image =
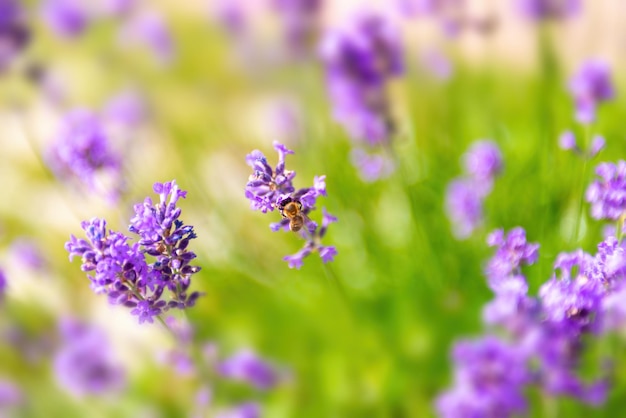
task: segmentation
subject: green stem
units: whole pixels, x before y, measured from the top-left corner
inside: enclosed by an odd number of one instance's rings
[[[573,241],[578,242],[580,238],[579,235],[579,228],[583,217],[584,201],[585,182],[587,178],[588,173],[588,159],[583,157],[583,167],[580,182],[579,197],[579,205],[574,228],[574,232]],[[583,140],[582,149],[586,150],[588,146],[591,130],[591,126],[587,125],[584,136]]]
[[[345,290],[343,286],[331,267],[326,263],[322,263],[323,268],[329,285],[333,288],[337,296],[347,311],[352,312],[349,299]]]

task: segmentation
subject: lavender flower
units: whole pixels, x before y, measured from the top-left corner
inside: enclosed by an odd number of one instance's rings
[[[281,18],[283,37],[289,51],[293,56],[298,57],[306,56],[310,52],[311,46],[317,33],[322,6],[322,0],[273,0],[273,6],[276,12]]]
[[[366,151],[360,148],[356,148],[351,153],[351,160],[354,166],[358,169],[361,179],[366,182],[373,182],[388,177],[394,170],[394,165],[391,159],[382,154],[370,154]]]
[[[227,378],[246,382],[259,389],[267,390],[272,388],[278,383],[279,377],[278,371],[272,366],[257,356],[254,352],[247,350],[242,350],[231,357],[221,362],[217,366],[217,372],[222,376]]]
[[[81,0],[44,0],[40,7],[43,20],[51,30],[60,36],[67,37],[76,37],[81,35],[89,25],[91,18],[87,3]]]
[[[585,197],[588,202],[591,203],[591,214],[593,218],[600,219],[617,220],[625,214],[626,208],[626,161],[620,160],[617,164],[607,163],[601,163],[596,168],[596,174],[601,178],[592,182],[587,189]]]
[[[466,173],[472,177],[480,181],[490,181],[502,171],[503,162],[501,153],[497,145],[493,141],[483,140],[474,142],[468,151],[463,155],[463,161]]]
[[[135,14],[130,21],[129,19],[121,30],[120,35],[120,42],[124,44],[132,44],[147,47],[152,53],[159,63],[166,65],[171,63],[174,57],[175,51],[175,46],[169,29],[163,16],[152,11]]]
[[[473,341],[464,341],[457,343],[453,350],[453,359],[456,365],[454,387],[440,396],[435,403],[440,417],[503,417],[516,416],[522,414],[526,411],[527,405],[523,392],[531,380],[531,372],[527,364],[528,354],[515,345],[509,344],[493,336],[487,336],[479,340]]]
[[[442,52],[435,49],[431,49],[421,53],[420,60],[422,65],[429,74],[438,80],[443,81],[450,79],[453,74],[453,65],[450,59],[444,54]]]
[[[576,120],[587,125],[595,120],[596,107],[603,102],[613,99],[614,95],[614,89],[609,67],[605,62],[598,60],[587,60],[579,69],[569,82],[569,89],[575,102],[576,112]]]
[[[9,380],[4,378],[0,378],[0,415],[5,416],[4,413],[9,411],[10,408],[18,406],[24,403],[25,398],[24,394],[20,388],[14,383]],[[12,416],[11,414],[6,416]]]
[[[539,244],[527,242],[525,230],[522,227],[512,228],[506,236],[502,229],[495,230],[487,237],[487,243],[498,248],[493,257],[488,262],[485,273],[489,280],[489,285],[494,292],[498,293],[499,287],[502,281],[513,275],[519,275],[521,266],[525,264],[529,265],[533,264],[537,261]]]
[[[23,237],[14,240],[11,245],[11,255],[17,259],[18,259],[21,264],[26,267],[33,270],[41,270],[45,267],[47,263],[40,249],[36,243],[30,239]]]
[[[322,246],[321,241],[325,235],[329,224],[338,221],[335,217],[329,214],[323,209],[322,228],[318,227],[317,223],[309,219],[309,214],[314,210],[318,197],[327,195],[326,188],[325,176],[316,176],[312,187],[295,190],[292,181],[297,173],[285,169],[285,155],[294,153],[283,145],[275,142],[274,147],[279,155],[279,160],[275,170],[268,164],[266,158],[260,151],[256,150],[246,156],[246,161],[254,171],[250,177],[245,189],[245,195],[250,201],[252,210],[260,210],[264,213],[278,209],[283,217],[281,221],[270,224],[272,231],[291,230],[300,234],[306,241],[302,249],[295,254],[283,258],[289,263],[289,267],[299,269],[303,264],[303,259],[313,252],[317,251],[325,264],[333,260],[337,253],[336,247],[330,246]]]
[[[112,353],[105,335],[99,330],[72,319],[65,319],[60,324],[60,333],[63,340],[63,344],[54,357],[53,365],[57,381],[60,386],[75,396],[79,397],[87,395],[102,395],[119,392],[125,385],[125,374],[123,369],[113,358]]]
[[[485,193],[474,181],[467,179],[460,178],[450,182],[446,190],[445,205],[446,214],[452,223],[452,229],[453,233],[457,239],[465,239],[472,235],[473,232],[483,224],[483,200]]]
[[[7,280],[3,270],[0,267],[0,303],[2,303],[4,299],[6,291],[7,285]]]
[[[250,201],[252,210],[260,210],[264,213],[277,209],[277,202],[281,196],[295,192],[292,181],[296,173],[285,169],[285,156],[294,153],[278,142],[274,142],[274,147],[278,154],[278,163],[275,170],[269,165],[266,158],[260,151],[256,150],[246,156],[246,163],[255,171],[250,176],[245,191],[245,195]]]
[[[21,3],[15,0],[0,0],[0,74],[5,70],[14,59],[29,43],[31,33],[26,21],[25,12]]]
[[[132,90],[127,90],[121,92],[110,99],[105,106],[103,113],[103,118],[108,122],[129,129],[139,126],[147,117],[147,113],[146,104],[139,92]]]
[[[223,410],[219,412],[216,416],[216,418],[260,418],[261,414],[261,410],[260,406],[256,403],[251,402],[247,402],[227,410]]]
[[[393,134],[394,129],[389,102],[386,91],[386,84],[390,79],[403,73],[403,59],[399,33],[395,25],[383,16],[371,13],[363,13],[353,17],[344,27],[328,32],[321,43],[321,55],[326,67],[329,91],[333,102],[333,113],[336,120],[344,125],[353,138],[375,145],[387,142]]]
[[[96,115],[86,110],[78,110],[70,111],[65,117],[58,130],[54,141],[49,148],[46,157],[48,164],[57,177],[66,180],[80,183],[91,192],[104,195],[112,201],[116,201],[124,187],[121,158],[112,148],[101,121]]]
[[[409,16],[428,16],[433,17],[439,20],[445,34],[449,36],[456,36],[466,23],[464,18],[466,6],[466,0],[397,0],[401,14]]]
[[[160,202],[155,205],[149,197],[141,204],[135,205],[135,215],[131,220],[129,231],[140,236],[139,241],[131,245],[127,236],[115,231],[107,231],[105,220],[95,218],[81,223],[88,240],[78,239],[72,235],[64,247],[70,254],[70,261],[75,256],[80,256],[82,260],[81,270],[94,273],[88,275],[93,290],[97,293],[106,293],[111,304],[121,304],[132,309],[131,314],[138,317],[140,323],[153,322],[153,318],[172,308],[184,309],[193,306],[200,295],[199,292],[188,293],[191,282],[191,276],[199,271],[201,267],[189,265],[196,255],[187,249],[190,240],[196,238],[192,225],[185,225],[179,218],[182,209],[175,207],[178,199],[186,196],[186,192],[179,189],[174,180],[167,183],[155,183],[154,190],[160,197]],[[166,290],[169,295],[169,300],[163,300]]]
[[[516,5],[519,12],[525,17],[537,21],[549,19],[563,19],[573,17],[577,15],[581,12],[582,4],[581,0],[516,0]]]

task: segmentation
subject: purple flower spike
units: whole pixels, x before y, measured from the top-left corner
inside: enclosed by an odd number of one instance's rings
[[[47,157],[47,162],[56,176],[63,180],[77,182],[84,186],[93,193],[104,195],[114,202],[118,198],[124,187],[121,158],[113,149],[100,119],[94,114],[86,110],[73,110],[66,115],[56,135],[55,141],[48,150]],[[103,187],[102,183],[110,183]]]
[[[495,293],[499,293],[499,288],[502,281],[506,281],[512,275],[519,275],[521,271],[521,266],[534,264],[537,261],[538,255],[539,244],[527,242],[525,230],[520,227],[512,229],[506,236],[502,229],[495,230],[487,237],[487,243],[491,246],[496,246],[497,250],[495,254],[488,262],[485,273],[489,280],[489,284],[491,288]]]
[[[141,46],[145,46],[161,64],[165,65],[169,64],[173,61],[175,53],[175,45],[165,20],[161,15],[151,11],[146,11],[135,15],[122,29],[120,35],[120,42],[124,44],[131,44]]]
[[[326,68],[329,89],[333,104],[335,119],[345,127],[353,138],[374,145],[387,142],[393,134],[394,128],[386,90],[387,81],[403,73],[404,67],[400,37],[397,27],[383,16],[371,13],[363,13],[353,17],[344,27],[328,32],[321,44],[321,56]]]
[[[476,179],[482,181],[490,181],[501,172],[503,163],[501,153],[497,145],[492,141],[484,141],[476,141],[463,156],[464,166],[467,174]]]
[[[223,361],[217,365],[217,370],[220,375],[227,378],[246,382],[260,389],[266,390],[275,386],[279,380],[279,375],[277,370],[267,362],[257,356],[254,352],[247,350],[242,350],[231,357]]]
[[[581,0],[517,0],[517,7],[519,12],[525,17],[537,21],[549,19],[564,19],[576,16],[581,12],[582,7]]]
[[[78,0],[45,0],[41,6],[41,11],[43,20],[50,28],[54,32],[59,36],[71,38],[80,36],[87,28],[91,19],[88,8],[88,3]]]
[[[466,239],[478,228],[482,225],[483,219],[483,191],[476,187],[475,182],[465,179],[456,179],[449,184],[446,191],[446,197],[445,206],[446,212],[453,225],[452,229],[454,234],[457,239]]]
[[[200,267],[191,265],[192,260],[196,258],[196,254],[188,249],[189,242],[197,237],[192,226],[186,225],[179,219],[182,209],[175,207],[179,199],[186,197],[186,192],[179,189],[175,180],[165,183],[154,183],[154,191],[159,194],[159,203],[154,204],[148,196],[142,204],[135,205],[135,215],[131,220],[129,231],[139,236],[140,240],[132,245],[128,243],[130,238],[118,232],[106,230],[106,221],[95,218],[82,224],[88,240],[78,239],[72,235],[64,247],[70,254],[70,261],[75,256],[80,256],[82,260],[81,269],[88,273],[92,289],[97,293],[106,293],[111,304],[122,305],[132,309],[131,314],[137,316],[140,323],[147,322],[152,324],[153,318],[172,308],[183,309],[193,306],[200,295],[198,292],[189,293],[192,275],[200,271]],[[168,300],[163,299],[168,294]]]
[[[574,99],[576,110],[576,120],[587,125],[595,120],[596,107],[601,103],[613,99],[614,95],[614,89],[609,66],[605,62],[598,60],[589,60],[583,64],[569,82],[569,89]]]
[[[28,45],[32,33],[27,25],[25,11],[20,1],[12,0],[0,0],[0,74],[5,70],[19,53]]]
[[[620,160],[617,164],[607,163],[601,163],[596,168],[596,173],[600,178],[592,182],[588,188],[585,195],[586,199],[591,205],[591,214],[593,218],[598,219],[617,220],[626,213],[626,161]]]
[[[104,395],[108,393],[119,393],[125,385],[125,374],[123,369],[113,360],[107,339],[101,331],[67,318],[60,325],[64,345],[59,349],[54,358],[54,369],[57,381],[60,386],[75,396],[80,397],[88,395]]]
[[[531,371],[527,364],[528,355],[518,347],[506,343],[492,336],[487,336],[480,340],[459,342],[453,349],[453,359],[456,367],[454,387],[440,396],[436,402],[436,407],[440,416],[445,418],[470,417],[509,417],[521,415],[526,411],[527,403],[524,397],[524,389],[531,381]]]
[[[273,0],[272,4],[278,16],[280,17],[284,41],[290,54],[297,58],[306,56],[310,53],[313,42],[317,34],[323,4],[323,0]]]
[[[571,131],[565,131],[560,135],[558,139],[559,147],[564,150],[574,150],[578,149],[575,136]]]

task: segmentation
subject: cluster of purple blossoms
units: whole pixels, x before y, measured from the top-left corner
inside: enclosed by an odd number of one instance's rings
[[[132,309],[131,314],[137,316],[140,323],[153,322],[153,318],[172,308],[183,309],[193,306],[201,293],[195,291],[188,293],[192,275],[199,271],[200,267],[189,264],[197,255],[188,249],[189,241],[197,237],[191,225],[185,225],[179,218],[182,210],[176,206],[178,199],[186,197],[186,192],[179,189],[174,179],[172,182],[154,184],[154,192],[159,195],[159,202],[155,204],[149,196],[141,203],[134,205],[135,215],[130,222],[129,231],[138,236],[139,240],[133,244],[129,243],[130,237],[118,232],[106,229],[106,220],[96,218],[82,223],[82,227],[87,236],[87,240],[71,236],[65,247],[70,254],[70,260],[75,256],[81,257],[82,261],[81,269],[88,273],[92,289],[97,293],[107,294],[110,304],[123,305]],[[164,299],[167,293],[169,300]]]
[[[54,33],[60,36],[70,38],[80,36],[88,27],[93,17],[88,3],[78,0],[44,0],[40,6],[40,12],[45,23]]]
[[[309,214],[314,210],[318,197],[327,195],[326,189],[325,176],[315,176],[313,187],[303,188],[296,190],[292,183],[296,173],[285,168],[285,156],[294,152],[279,143],[275,142],[274,147],[278,154],[278,165],[273,169],[261,151],[255,150],[246,156],[246,162],[253,170],[245,189],[245,196],[251,203],[251,209],[268,213],[278,209],[283,217],[281,221],[270,224],[272,231],[289,230],[299,233],[306,241],[302,249],[294,255],[284,257],[290,268],[300,268],[303,264],[303,259],[316,250],[324,263],[332,261],[337,254],[335,246],[325,246],[320,243],[325,235],[330,224],[336,222],[337,218],[331,215],[322,207],[323,214],[321,227],[309,218]]]
[[[517,8],[521,15],[529,19],[536,21],[549,20],[547,19],[559,20],[573,17],[580,14],[582,6],[582,0],[515,0]]]
[[[535,386],[550,396],[571,396],[591,405],[599,405],[604,401],[608,387],[607,375],[587,383],[579,374],[580,367],[587,348],[587,336],[609,331],[626,320],[626,311],[619,300],[623,295],[626,282],[626,253],[615,237],[609,237],[598,245],[598,251],[595,257],[580,250],[559,254],[555,262],[553,276],[540,287],[537,298],[528,295],[528,285],[520,267],[525,264],[533,264],[537,259],[538,245],[526,242],[525,232],[520,228],[516,228],[506,235],[500,229],[488,237],[489,244],[497,246],[496,254],[487,264],[486,273],[489,285],[497,297],[484,308],[483,318],[486,325],[499,327],[503,333],[500,341],[489,336],[479,341],[473,349],[481,353],[493,351],[494,346],[505,353],[491,354],[490,359],[498,365],[485,365],[475,358],[458,356],[455,348],[456,374],[454,387],[440,397],[437,404],[440,415],[445,417],[468,416],[514,416],[523,412],[525,401],[517,396],[528,387]],[[487,381],[498,383],[500,392],[490,391],[484,380],[485,373],[492,377]],[[496,373],[500,366],[505,366],[508,372],[506,380]],[[507,356],[516,359],[515,367],[500,358]]]
[[[447,186],[445,206],[447,214],[453,225],[453,233],[459,239],[466,239],[478,228],[483,224],[483,201],[491,192],[495,178],[502,170],[503,164],[500,150],[493,141],[476,141],[464,155],[462,159],[466,175],[455,179]]]
[[[395,126],[387,90],[388,83],[392,78],[400,76],[404,71],[404,61],[400,34],[396,25],[385,16],[368,12],[364,12],[356,15],[343,27],[328,31],[321,43],[320,53],[326,69],[328,87],[332,102],[334,118],[346,128],[352,138],[371,149],[381,146],[388,145],[395,132]],[[364,170],[364,177],[373,177],[375,173],[366,171],[368,165],[358,166]]]
[[[288,50],[293,57],[300,57],[309,55],[318,32],[320,22],[319,21],[323,4],[323,0],[273,0],[272,5],[276,12],[281,18],[283,37]]]
[[[14,59],[29,43],[31,34],[27,24],[25,11],[20,1],[12,0],[0,0],[0,74],[7,68]]]
[[[124,388],[126,381],[124,369],[115,360],[105,334],[100,330],[73,319],[64,319],[59,323],[59,328],[62,344],[54,356],[53,365],[56,378],[59,385],[64,389],[78,397],[89,395],[102,395],[120,392]]]
[[[569,89],[575,104],[575,116],[577,121],[584,124],[591,124],[595,119],[597,106],[603,102],[608,101],[614,98],[615,92],[610,70],[608,64],[600,60],[587,60],[582,65],[569,81]]]
[[[93,193],[104,196],[112,202],[116,201],[124,188],[121,158],[114,149],[100,117],[90,111],[80,109],[69,112],[62,121],[53,141],[47,151],[46,160],[51,169],[58,178],[67,181],[79,183]]]
[[[591,205],[591,214],[594,219],[603,219],[615,221],[622,219],[626,216],[626,161],[620,160],[617,164],[607,163],[601,163],[596,168],[596,174],[600,177],[591,183],[586,192],[586,199]],[[621,230],[616,232],[620,234]]]

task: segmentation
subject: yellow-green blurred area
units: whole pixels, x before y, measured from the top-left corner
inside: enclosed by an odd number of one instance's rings
[[[577,217],[583,189],[591,180],[596,162],[624,159],[626,105],[622,97],[626,8],[620,0],[586,1],[583,15],[571,20],[540,25],[522,21],[502,1],[469,2],[475,16],[496,16],[496,26],[488,33],[463,33],[447,38],[432,19],[397,20],[404,37],[406,72],[389,87],[399,132],[390,145],[399,165],[389,178],[364,183],[349,160],[353,143],[342,126],[333,121],[323,67],[315,55],[294,60],[285,53],[276,16],[255,1],[251,28],[244,38],[230,37],[215,15],[216,2],[178,0],[141,3],[163,14],[173,37],[175,50],[171,63],[160,63],[146,47],[125,43],[115,19],[94,20],[79,38],[58,37],[40,21],[37,1],[27,2],[33,27],[33,41],[17,62],[0,79],[0,266],[8,278],[7,293],[0,308],[0,324],[4,331],[18,327],[42,353],[34,361],[9,342],[0,346],[0,377],[14,382],[25,392],[27,406],[9,411],[19,417],[161,417],[212,416],[219,409],[247,401],[257,401],[266,417],[434,417],[433,401],[453,380],[449,351],[455,340],[482,334],[481,309],[492,297],[481,269],[491,253],[485,242],[486,233],[496,228],[525,227],[529,241],[541,243],[539,262],[525,270],[533,294],[551,275],[556,254],[580,248],[594,252],[604,225],[590,218],[587,203],[580,221]],[[108,227],[126,233],[136,203],[153,194],[152,183],[174,180],[189,194],[179,202],[184,222],[194,226],[198,238],[189,243],[202,270],[192,278],[192,289],[205,293],[193,308],[172,314],[191,323],[197,343],[213,342],[223,357],[247,347],[289,372],[276,388],[262,392],[237,383],[201,382],[199,377],[180,375],[158,356],[176,343],[159,323],[139,325],[126,307],[108,305],[105,295],[95,295],[77,259],[70,263],[64,245],[71,234],[82,238],[81,220],[106,218]],[[146,119],[121,140],[127,189],[116,204],[57,179],[46,165],[45,154],[65,113],[80,107],[100,112],[112,96],[129,89],[139,93],[146,106]],[[254,149],[262,150],[272,166],[278,160],[271,143],[277,140],[296,152],[287,157],[287,168],[296,171],[294,187],[311,187],[314,176],[325,175],[328,195],[317,202],[340,220],[330,226],[323,243],[337,247],[337,258],[325,266],[316,253],[306,258],[301,269],[290,269],[282,258],[299,250],[304,242],[296,233],[271,231],[268,224],[280,221],[280,213],[252,211],[243,191],[251,171],[244,158]],[[73,397],[58,386],[51,363],[58,318],[79,317],[107,331],[114,354],[127,370],[128,382],[121,395]],[[485,204],[485,225],[465,241],[455,239],[444,210],[445,185],[462,172],[460,157],[477,139],[493,139],[503,151],[504,168]],[[580,139],[587,133],[575,120],[566,82],[577,65],[587,57],[602,57],[611,64],[617,91],[616,99],[602,106],[592,131],[605,136],[607,147],[583,171],[583,160],[557,147],[558,134],[570,128]],[[529,416],[585,416],[619,417],[626,406],[623,342],[618,337],[615,380],[606,405],[596,410],[565,398],[549,408],[532,392]],[[394,8],[386,2],[328,1],[320,29],[338,24],[352,7]],[[25,237],[35,242],[46,262],[44,269],[27,268],[12,252],[14,241]],[[435,76],[422,59],[431,50],[441,51],[451,62],[452,74],[445,80]],[[203,383],[214,389],[211,405],[197,412],[195,395]],[[46,76],[46,87],[24,76],[35,64]],[[310,216],[321,223],[320,209]]]

